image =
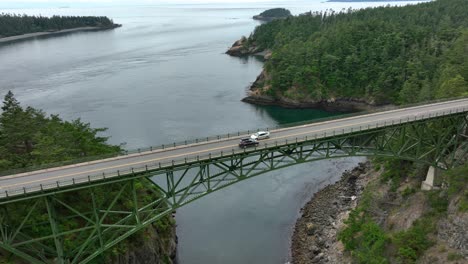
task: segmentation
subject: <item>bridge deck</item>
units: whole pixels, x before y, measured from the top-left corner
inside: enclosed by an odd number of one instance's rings
[[[7,194],[12,195],[19,190],[51,184],[62,181],[87,178],[87,175],[110,174],[139,167],[152,166],[161,163],[169,163],[173,160],[193,159],[198,157],[205,157],[211,154],[223,152],[227,154],[239,151],[238,143],[240,138],[248,135],[235,137],[196,144],[146,152],[90,162],[19,174],[0,177],[0,199],[4,198]],[[363,130],[378,125],[379,127],[388,126],[400,122],[411,122],[415,120],[428,119],[438,116],[447,115],[456,112],[468,112],[468,99],[450,101],[400,109],[364,115],[293,127],[273,130],[270,139],[260,141],[260,146],[273,145],[277,142],[294,141],[298,138],[307,138],[321,137],[325,134],[342,133],[343,129],[347,131],[354,131]]]

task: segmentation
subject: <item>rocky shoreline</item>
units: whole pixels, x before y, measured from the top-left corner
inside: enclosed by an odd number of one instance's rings
[[[324,100],[318,100],[304,97],[300,99],[288,98],[282,95],[271,96],[266,93],[270,87],[265,84],[269,78],[268,74],[264,69],[250,87],[247,97],[243,98],[242,101],[248,103],[258,105],[274,105],[286,108],[310,108],[321,109],[330,112],[346,112],[367,111],[385,108],[386,109],[391,109],[395,107],[392,105],[378,105],[372,102],[368,102],[367,100],[358,98],[331,98]],[[271,51],[265,56],[265,60],[268,60],[271,56]]]
[[[324,100],[319,100],[304,98],[299,99],[289,98],[280,95],[274,96],[268,95],[266,91],[270,88],[264,85],[269,77],[267,72],[263,70],[252,84],[249,89],[247,96],[240,101],[257,105],[272,105],[287,108],[308,108],[321,109],[330,112],[346,112],[367,111],[379,109],[393,109],[394,105],[379,105],[360,98],[332,98]],[[235,42],[225,53],[233,57],[262,56],[266,60],[270,59],[272,55],[271,50],[260,50],[255,44],[249,43],[247,37],[243,37]]]
[[[43,32],[39,32],[31,33],[20,35],[8,37],[0,38],[0,45],[3,44],[9,43],[26,40],[36,38],[42,38],[61,35],[66,34],[78,32],[91,31],[98,31],[109,30],[117,28],[123,26],[120,24],[115,24],[109,27],[83,27],[63,30]]]
[[[258,105],[273,105],[282,107],[287,108],[295,108],[304,109],[308,108],[319,109],[324,110],[328,112],[347,112],[368,111],[383,108],[383,106],[378,106],[361,101],[356,99],[350,98],[341,98],[317,101],[300,101],[287,98],[284,97],[276,98],[266,95],[250,95],[242,99],[242,101],[248,103]],[[389,108],[390,110],[392,106],[384,106]]]
[[[236,41],[235,41],[233,45],[226,51],[226,55],[227,54],[234,57],[243,57],[256,54],[257,53],[262,51],[259,48],[254,45],[251,46],[247,45],[247,43],[248,39],[244,36],[240,39]]]
[[[351,171],[346,171],[340,180],[334,184],[328,186],[316,193],[312,199],[301,210],[301,216],[296,222],[292,239],[291,251],[292,263],[297,264],[322,263],[351,263],[351,258],[344,253],[343,245],[337,239],[338,232],[344,225],[344,221],[348,216],[351,210],[356,207],[364,188],[371,179],[376,177],[379,173],[373,170],[370,162],[361,163]]]

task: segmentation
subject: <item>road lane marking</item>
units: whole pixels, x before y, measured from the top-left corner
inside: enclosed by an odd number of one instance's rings
[[[118,168],[131,166],[141,164],[150,163],[156,161],[178,157],[192,155],[198,153],[209,152],[222,149],[231,148],[237,146],[238,145],[231,145],[209,149],[175,155],[170,156],[131,163],[127,163],[119,165],[86,171],[57,176],[41,179],[19,183],[3,186],[3,188],[8,188],[20,185],[24,185],[33,183],[65,178],[76,175],[84,174],[84,175],[101,171]],[[263,140],[263,142],[270,141],[297,136],[301,135],[314,133],[316,134],[322,131],[335,130],[340,128],[349,127],[356,127],[363,124],[367,123],[372,122],[376,124],[380,121],[388,120],[389,118],[380,119],[364,122],[349,125],[345,125],[337,126],[330,128],[322,129],[314,131],[309,131],[277,137],[273,139]],[[449,109],[453,109],[453,107],[448,107],[437,110],[438,112],[442,110]],[[414,114],[409,114],[414,117],[422,113],[419,112]],[[393,117],[389,119],[394,119]],[[1,176],[0,179],[1,182]]]

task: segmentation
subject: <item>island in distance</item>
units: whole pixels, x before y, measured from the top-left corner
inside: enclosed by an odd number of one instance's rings
[[[326,2],[388,2],[388,0],[329,0]],[[412,2],[419,1],[421,0],[390,0],[393,2],[405,1],[408,2],[414,1]],[[429,0],[424,0],[427,1],[431,1]]]
[[[292,16],[291,12],[288,10],[284,8],[274,8],[265,11],[258,15],[253,16],[253,19],[269,22],[270,21],[272,21],[276,19],[281,19],[286,18]]]
[[[115,29],[123,25],[114,23],[113,20],[103,16],[98,17],[90,16],[59,16],[55,15],[51,17],[22,15],[1,13],[0,16],[0,45],[6,43],[14,42],[33,38],[44,37],[66,34],[81,31],[94,31]]]

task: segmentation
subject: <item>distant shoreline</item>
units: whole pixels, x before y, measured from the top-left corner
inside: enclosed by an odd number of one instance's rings
[[[404,2],[408,2],[427,1],[431,1],[429,0],[329,0],[325,2],[350,2],[348,3],[357,2]]]
[[[82,27],[70,29],[61,30],[57,31],[41,32],[29,33],[20,35],[1,38],[0,39],[0,44],[9,43],[18,41],[31,39],[39,37],[43,37],[50,36],[59,35],[77,32],[90,31],[97,31],[114,29],[123,26],[119,24],[114,24],[113,26],[107,27]]]

